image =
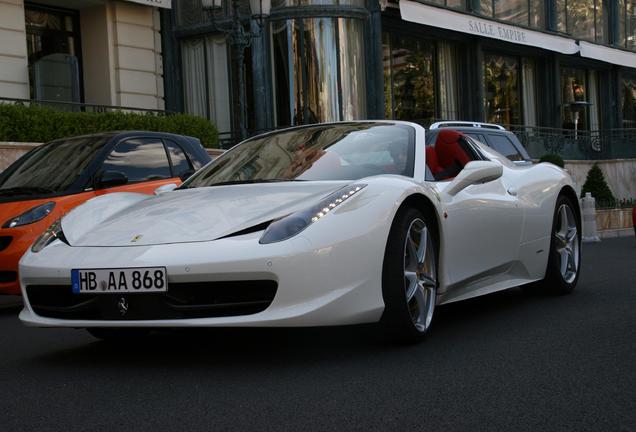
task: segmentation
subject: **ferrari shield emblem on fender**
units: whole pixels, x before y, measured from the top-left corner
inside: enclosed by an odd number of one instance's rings
[[[135,235],[131,240],[132,243],[133,241],[133,243],[138,241],[144,236],[141,234],[137,234],[139,235]]]

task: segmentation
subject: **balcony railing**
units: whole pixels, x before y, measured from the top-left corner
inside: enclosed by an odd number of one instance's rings
[[[623,129],[585,130],[577,130],[539,127],[511,126],[508,128],[517,135],[519,139],[526,148],[531,157],[538,158],[547,153],[560,155],[563,159],[578,160],[591,160],[629,158],[636,158],[636,128]]]

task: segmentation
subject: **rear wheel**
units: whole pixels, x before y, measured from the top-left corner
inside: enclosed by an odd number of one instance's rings
[[[427,333],[431,324],[435,307],[437,288],[437,253],[433,218],[413,208],[406,208],[398,213],[391,229],[384,257],[382,286],[385,308],[381,323],[390,338],[398,342],[411,343],[421,340]]]
[[[580,271],[581,253],[581,233],[580,222],[571,199],[561,194],[557,201],[554,214],[549,255],[545,278],[540,282],[527,286],[526,290],[535,291],[552,294],[567,294],[573,291],[578,281]]]

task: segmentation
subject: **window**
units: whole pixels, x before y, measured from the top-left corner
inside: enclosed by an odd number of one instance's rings
[[[617,0],[618,8],[618,38],[616,44],[630,50],[636,50],[636,0]]]
[[[636,128],[636,79],[629,78],[622,80],[621,108],[622,114],[622,124],[624,128]]]
[[[272,22],[272,62],[275,87],[276,125],[282,126],[346,120],[366,119],[366,83],[364,51],[364,22],[358,19],[321,17],[317,18],[295,19]]]
[[[173,141],[169,140],[164,140],[166,147],[171,159],[173,172],[173,177],[180,177],[189,171],[193,173],[193,168],[190,163],[185,153],[181,147]]]
[[[607,0],[556,0],[557,18],[557,27],[558,31],[568,34],[575,38],[594,42],[605,43],[608,41],[608,18],[609,14],[607,4]]]
[[[442,6],[444,6],[451,9],[456,9],[465,10],[466,8],[466,0],[425,0],[426,2]]]
[[[184,40],[181,44],[181,52],[183,77],[184,107],[186,112],[212,120],[218,128],[221,140],[231,137],[231,121],[230,97],[227,48],[224,36],[212,35],[204,38],[199,38]]]
[[[69,189],[80,177],[94,160],[98,152],[102,150],[105,143],[109,140],[111,136],[94,136],[59,140],[48,143],[36,148],[20,159],[12,170],[5,170],[0,178],[0,188],[6,189],[16,187],[49,189],[55,192],[63,192]]]
[[[480,14],[484,16],[498,19],[509,23],[541,29],[545,28],[545,5],[544,0],[481,0],[480,5]]]
[[[81,60],[80,56],[78,14],[72,11],[26,5],[25,10],[25,21],[27,37],[27,45],[30,91],[31,98],[50,101],[81,102]]]
[[[457,105],[457,78],[455,48],[451,44],[403,36],[397,34],[383,33],[383,49],[385,97],[385,116],[390,119],[414,121],[423,124],[431,124],[435,119],[453,120],[459,117]]]
[[[504,156],[513,161],[519,161],[524,159],[512,142],[509,138],[504,135],[496,134],[488,134],[488,140],[492,148]]]
[[[122,173],[127,176],[129,182],[137,182],[170,178],[171,176],[169,165],[165,149],[162,142],[155,139],[132,139],[119,143],[102,164],[102,171],[117,171]]]
[[[413,177],[414,172],[415,130],[408,125],[365,122],[367,123],[341,123],[334,125],[314,125],[298,128],[283,130],[251,139],[221,155],[214,164],[209,164],[187,181],[185,187],[203,187],[221,183],[250,181],[257,182],[271,182],[295,179],[302,180],[354,180],[378,174],[395,174]]]
[[[562,125],[563,129],[590,130],[595,130],[599,128],[599,105],[597,83],[597,75],[596,71],[590,71],[583,69],[565,67],[561,69]]]
[[[465,134],[477,141],[483,144],[487,145],[488,141],[485,139],[484,135],[470,132],[466,132]]]
[[[484,56],[484,84],[485,88],[484,97],[486,120],[488,122],[506,125],[513,125],[520,124],[521,116],[520,77],[520,62],[518,58],[514,57],[488,54]]]

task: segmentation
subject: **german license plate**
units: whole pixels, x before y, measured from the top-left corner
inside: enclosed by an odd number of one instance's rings
[[[71,269],[72,291],[77,294],[84,293],[98,294],[119,293],[135,293],[166,292],[168,287],[165,267],[153,267],[149,268],[131,268],[109,269]]]

